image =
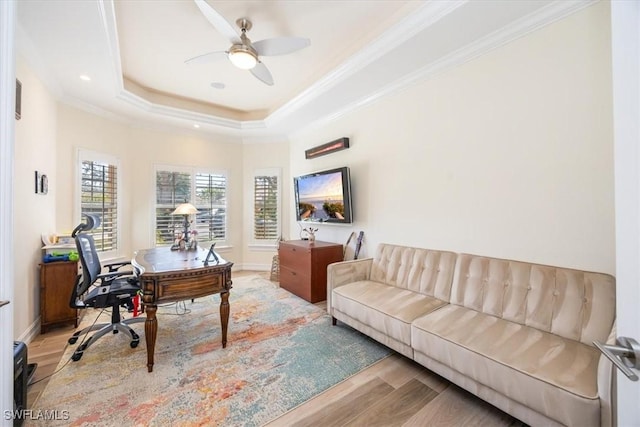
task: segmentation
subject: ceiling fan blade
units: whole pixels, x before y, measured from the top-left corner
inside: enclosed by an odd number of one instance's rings
[[[273,38],[257,41],[252,44],[260,56],[273,56],[287,54],[291,53],[309,46],[310,44],[310,40],[306,38],[296,37],[281,37],[277,38]]]
[[[271,74],[267,68],[262,62],[258,62],[255,67],[249,70],[253,75],[264,83],[270,86],[274,84],[273,78]]]
[[[237,32],[231,24],[204,0],[194,0],[195,3],[209,22],[216,28],[216,30],[233,43],[240,43],[240,38]]]
[[[227,52],[223,51],[214,51],[191,58],[185,61],[186,64],[204,64],[214,62],[227,57]]]

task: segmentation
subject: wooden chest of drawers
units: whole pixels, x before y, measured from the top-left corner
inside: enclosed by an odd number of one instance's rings
[[[326,300],[327,276],[327,265],[343,260],[343,249],[341,244],[316,241],[312,243],[302,240],[281,242],[278,250],[280,270],[279,274],[281,287],[312,303]]]
[[[78,271],[78,266],[77,262],[73,262],[61,261],[62,262],[43,263],[40,267],[40,303],[41,325],[41,333],[44,334],[50,326],[59,324],[72,323],[77,327],[78,323],[78,310],[71,308],[69,302]]]

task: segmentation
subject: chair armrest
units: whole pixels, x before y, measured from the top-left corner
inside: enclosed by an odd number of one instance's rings
[[[613,401],[613,397],[615,394],[613,377],[615,374],[615,366],[608,360],[604,354],[600,354],[597,371],[597,388],[600,402],[601,416],[601,427],[610,427],[614,425],[613,421],[615,408]],[[616,345],[616,325],[615,321],[608,338],[606,344]]]
[[[114,263],[104,264],[103,268],[107,268],[109,272],[113,272],[118,270],[123,267],[128,265],[132,265],[130,261],[123,261],[125,262],[120,262]]]
[[[332,290],[340,286],[358,281],[369,279],[373,261],[372,257],[363,259],[339,262],[327,265],[327,312],[332,315],[332,307],[331,302],[332,294]]]
[[[109,282],[117,278],[125,277],[129,277],[137,280],[136,276],[133,275],[131,271],[126,271],[118,272],[120,271],[116,271],[114,272],[110,272],[98,275],[96,278],[96,283],[98,280],[102,283]]]

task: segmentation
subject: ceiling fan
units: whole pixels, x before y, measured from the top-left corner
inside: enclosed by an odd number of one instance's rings
[[[288,54],[304,48],[310,45],[310,40],[306,38],[294,37],[284,37],[265,39],[254,43],[245,35],[252,27],[251,21],[246,18],[241,18],[235,21],[240,29],[239,35],[230,23],[204,0],[193,0],[196,4],[208,21],[224,36],[233,44],[227,51],[217,51],[206,53],[189,59],[184,62],[190,64],[208,63],[226,57],[238,68],[248,70],[258,79],[270,86],[275,83],[269,70],[260,59],[261,56],[272,56]]]

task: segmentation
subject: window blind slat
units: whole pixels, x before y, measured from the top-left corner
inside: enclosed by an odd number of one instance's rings
[[[192,218],[191,230],[197,232],[197,239],[200,243],[226,240],[227,221],[226,212],[226,202],[227,180],[226,176],[218,174],[158,171],[156,182],[156,243],[162,245],[172,244],[182,231],[184,218],[170,215],[178,204],[187,202],[192,203],[200,212]]]
[[[276,240],[278,237],[278,176],[256,176],[254,179],[254,240]]]
[[[93,236],[97,250],[102,252],[107,251],[117,250],[117,167],[103,162],[84,160],[81,164],[81,214],[95,214],[100,217],[101,223],[99,227],[88,232]]]

